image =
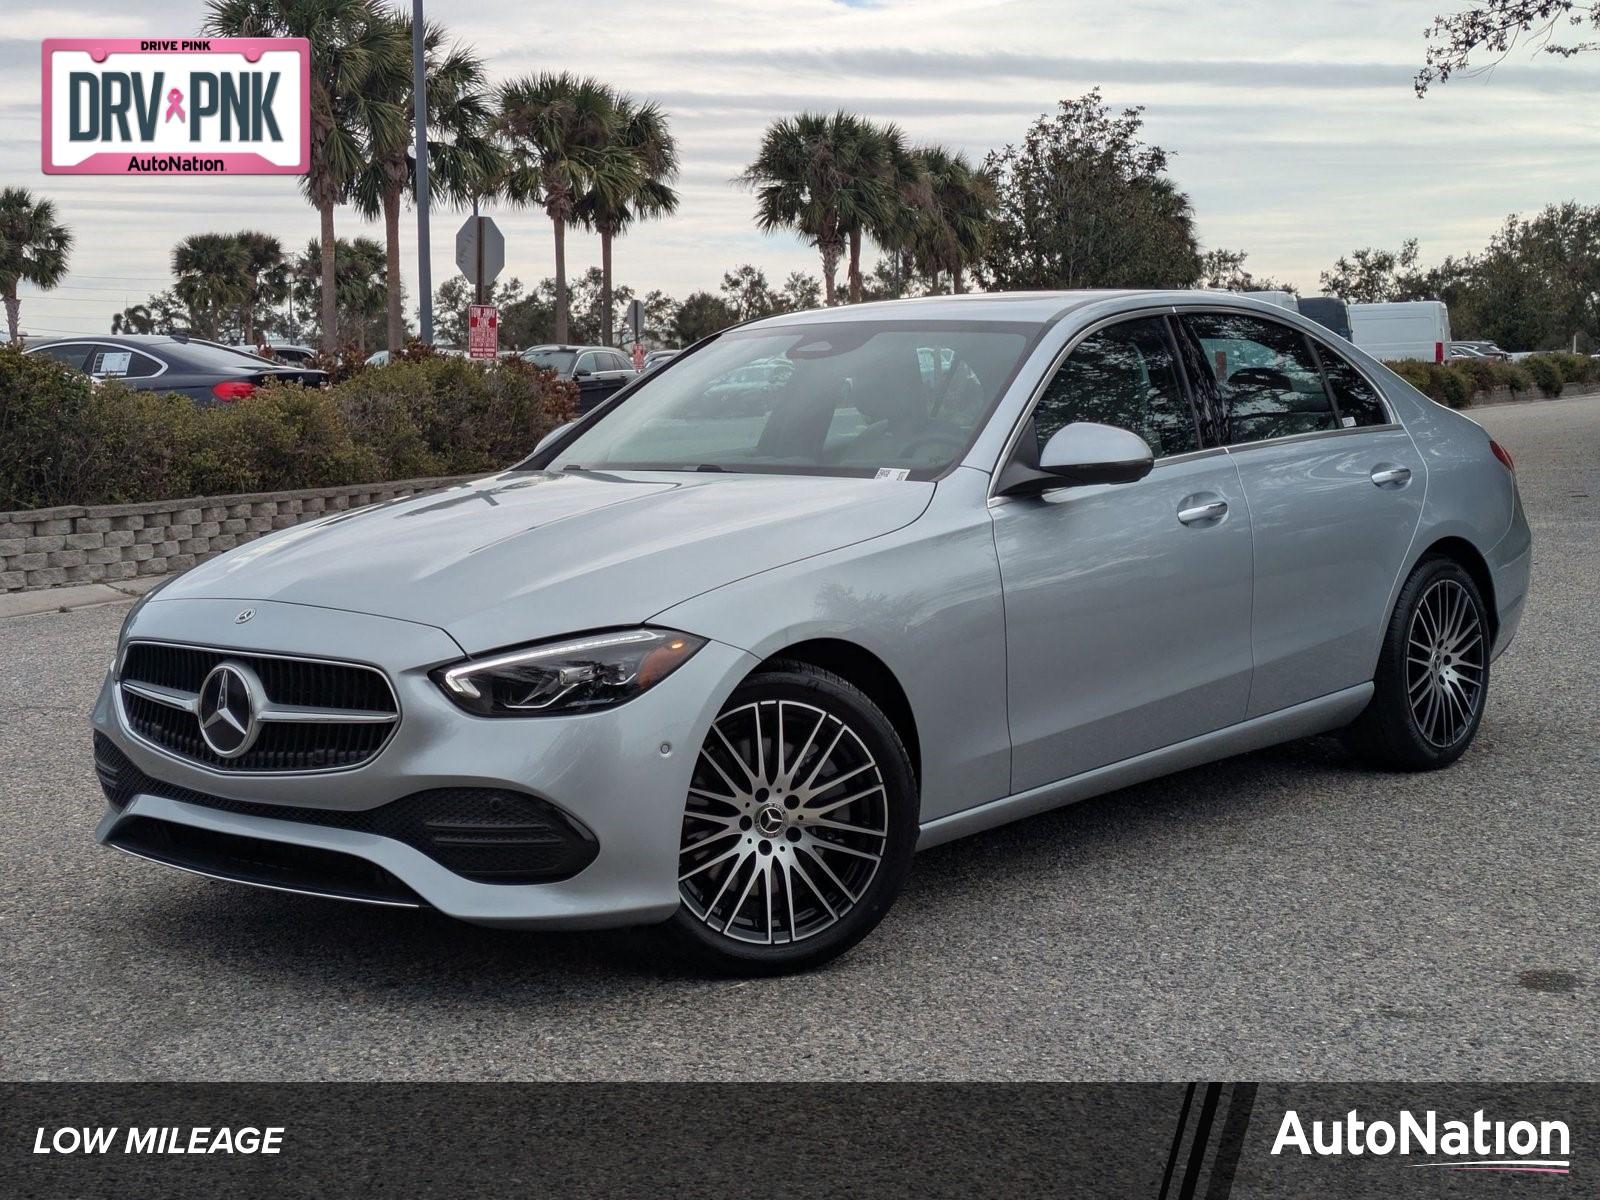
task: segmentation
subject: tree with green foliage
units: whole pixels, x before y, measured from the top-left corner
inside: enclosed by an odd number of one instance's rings
[[[1298,295],[1298,288],[1287,282],[1264,276],[1256,276],[1244,266],[1248,256],[1246,252],[1217,248],[1202,254],[1200,276],[1196,286],[1212,289],[1238,292],[1255,291],[1284,291]]]
[[[0,191],[0,297],[5,307],[9,341],[20,342],[20,311],[19,284],[26,283],[43,290],[53,289],[65,278],[73,237],[70,231],[58,221],[53,200],[35,197],[24,188],[8,187]]]
[[[975,169],[964,155],[937,145],[920,148],[915,155],[925,182],[927,203],[912,226],[909,242],[922,269],[937,288],[940,274],[948,274],[952,291],[957,294],[965,292],[965,274],[980,261],[988,242],[997,197],[992,179],[983,171]]]
[[[471,202],[501,170],[500,151],[491,133],[492,110],[483,64],[475,52],[460,46],[447,46],[445,29],[429,22],[424,29],[430,199],[463,205]],[[377,118],[379,123],[363,132],[369,155],[352,183],[352,198],[363,217],[384,219],[388,279],[401,279],[400,210],[406,196],[415,197],[413,70],[411,61],[412,25],[408,15],[390,14],[391,36],[406,48],[403,57],[388,54],[365,86],[368,93],[382,93],[385,103],[365,106],[364,115]],[[401,289],[395,287],[387,298],[386,346],[393,354],[404,346],[406,329]]]
[[[755,191],[757,199],[756,223],[763,232],[792,230],[819,249],[825,303],[832,306],[837,300],[836,275],[847,246],[858,247],[858,232],[882,221],[893,196],[891,187],[881,168],[886,144],[863,119],[841,110],[832,114],[807,112],[774,121],[766,129],[755,159],[739,177],[739,182]]]
[[[984,166],[997,191],[993,223],[978,271],[982,284],[992,290],[1116,287],[1186,287],[1199,279],[1200,259],[1189,199],[1167,176],[1168,152],[1142,141],[1142,108],[1130,108],[1113,115],[1096,89],[1077,99],[1060,101],[1056,114],[1044,114],[1030,127],[1022,143],[989,153]]]
[[[395,36],[395,24],[375,0],[209,0],[204,31],[217,36],[307,38],[311,49],[309,169],[301,185],[320,217],[320,303],[322,350],[332,355],[339,347],[339,282],[336,277],[334,207],[348,199],[355,180],[367,161],[369,148],[364,140],[380,129],[386,142],[394,138],[405,119],[394,103],[392,90],[376,84],[409,69],[409,46]]]
[[[570,312],[565,233],[576,217],[580,196],[592,189],[615,195],[626,191],[639,174],[639,162],[630,155],[603,152],[614,141],[620,114],[614,90],[596,79],[565,73],[546,72],[510,81],[500,88],[498,128],[505,139],[515,168],[505,178],[506,197],[515,204],[540,204],[551,221],[554,232],[556,341],[569,341]]]
[[[627,96],[616,96],[614,119],[609,125],[598,153],[601,159],[619,158],[623,161],[592,171],[574,209],[577,221],[600,234],[602,286],[599,304],[605,319],[600,334],[601,345],[614,345],[613,244],[635,221],[672,214],[677,209],[678,195],[673,185],[679,172],[676,140],[670,132],[665,113],[653,102],[641,103]]]
[[[362,356],[385,340],[388,290],[387,257],[384,245],[370,238],[359,237],[349,240],[337,239],[332,256],[336,265],[335,321],[342,340],[341,347],[353,347]],[[318,239],[312,239],[293,265],[293,288],[296,299],[305,303],[320,292],[321,266],[326,259]]]
[[[686,297],[679,307],[674,324],[674,331],[678,345],[685,347],[737,323],[737,315],[723,298],[707,291],[697,291]]]

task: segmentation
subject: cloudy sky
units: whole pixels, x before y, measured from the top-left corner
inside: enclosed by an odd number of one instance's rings
[[[727,266],[753,261],[777,281],[795,267],[816,271],[814,252],[796,239],[757,233],[749,194],[731,186],[770,118],[805,108],[845,107],[901,124],[914,141],[943,141],[979,159],[990,148],[1016,140],[1034,116],[1098,84],[1113,105],[1145,105],[1148,139],[1174,152],[1172,174],[1193,199],[1203,244],[1248,250],[1250,268],[1315,290],[1318,272],[1348,248],[1420,237],[1425,260],[1479,248],[1504,215],[1567,199],[1600,201],[1600,61],[1516,53],[1485,77],[1455,80],[1419,102],[1410,87],[1429,17],[1464,0],[1213,0],[1207,5],[1161,0],[592,0],[580,5],[524,0],[429,0],[427,13],[481,53],[496,81],[547,68],[593,72],[633,94],[656,99],[670,113],[684,162],[679,215],[641,227],[618,245],[617,278],[641,290],[715,288]],[[190,232],[264,228],[296,248],[316,233],[315,216],[289,178],[149,179],[43,176],[39,170],[39,39],[49,36],[180,37],[200,32],[200,0],[7,0],[0,30],[0,181],[52,196],[77,237],[70,279],[52,294],[24,301],[24,327],[34,332],[104,331],[112,312],[168,285],[170,246]],[[535,212],[495,212],[508,241],[508,272],[530,282],[551,273],[549,222]],[[452,272],[454,212],[434,213],[434,281]],[[569,261],[577,270],[599,260],[596,241],[569,234]],[[340,235],[379,231],[340,209]],[[413,287],[415,221],[407,218],[405,258]]]

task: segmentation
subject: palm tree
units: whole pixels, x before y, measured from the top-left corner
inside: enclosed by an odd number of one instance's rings
[[[965,291],[964,271],[979,260],[987,243],[996,196],[992,179],[984,172],[974,168],[962,153],[931,145],[915,152],[927,181],[929,203],[911,241],[924,268],[936,279],[941,271],[950,272],[952,289],[957,295]]]
[[[363,236],[352,240],[338,239],[334,248],[338,286],[337,293],[338,321],[347,345],[354,347],[363,358],[386,320],[388,286],[386,249],[379,242]],[[292,289],[295,299],[309,300],[320,288],[323,251],[318,239],[311,239],[304,252],[292,263]]]
[[[136,303],[113,315],[111,326],[111,334],[149,334],[155,331],[156,319],[149,305]]]
[[[616,124],[601,151],[602,158],[620,157],[622,161],[597,168],[577,203],[574,216],[581,224],[598,232],[601,243],[601,298],[603,344],[613,345],[613,242],[634,220],[669,214],[677,209],[678,195],[671,185],[678,175],[677,147],[662,110],[653,102],[637,103],[629,96],[616,98]]]
[[[246,290],[243,281],[248,268],[248,259],[243,245],[237,236],[230,234],[205,233],[188,236],[175,246],[172,255],[172,267],[175,278],[175,293],[188,310],[191,330],[200,336],[213,339],[219,336],[223,310],[245,302]]]
[[[244,262],[239,309],[241,342],[253,345],[255,338],[255,316],[261,306],[271,307],[281,303],[289,291],[288,264],[281,242],[275,236],[255,231],[242,231],[234,236],[240,247]]]
[[[851,184],[853,216],[848,228],[850,246],[849,299],[853,304],[862,301],[863,281],[860,264],[863,232],[868,234],[891,254],[908,246],[931,203],[926,172],[920,159],[908,148],[902,131],[894,124],[880,125],[860,121],[856,136],[860,143],[854,157],[859,164],[859,175]]]
[[[368,81],[405,68],[409,48],[400,44],[393,26],[375,0],[209,0],[205,31],[220,36],[307,38],[310,42],[311,81],[310,168],[301,185],[320,215],[322,349],[334,354],[339,344],[337,283],[334,256],[334,207],[345,199],[366,158],[361,134],[381,129],[386,141],[404,120],[380,87],[367,92]]]
[[[67,273],[67,259],[73,243],[72,233],[57,221],[53,201],[44,198],[36,199],[25,188],[10,187],[0,190],[0,297],[4,300],[10,342],[20,341],[20,302],[17,289],[20,283],[28,283],[42,290],[49,290],[58,285]]]
[[[555,335],[558,342],[568,341],[569,307],[565,251],[565,228],[574,218],[579,196],[602,175],[634,172],[635,167],[622,156],[601,154],[617,124],[617,105],[612,89],[590,77],[546,72],[509,82],[501,87],[499,127],[509,141],[514,165],[505,182],[506,195],[515,204],[541,203],[552,222],[554,233],[556,302]],[[606,185],[608,190],[620,186],[614,181]]]
[[[491,114],[482,62],[473,51],[455,46],[444,52],[446,33],[442,27],[429,23],[424,30],[424,57],[427,80],[429,175],[430,198],[465,203],[489,189],[488,181],[500,172],[499,152],[490,135]],[[395,283],[387,300],[387,347],[393,353],[404,345],[405,330],[400,279],[400,207],[405,195],[415,195],[413,78],[408,49],[403,71],[391,65],[368,81],[367,92],[382,91],[388,104],[376,109],[385,118],[390,109],[402,114],[399,123],[386,121],[366,134],[371,156],[353,183],[352,196],[359,211],[367,218],[384,217],[388,278]],[[407,47],[411,45],[412,25],[408,17],[393,15],[393,34]]]
[[[739,178],[757,192],[757,224],[764,232],[791,228],[818,246],[822,260],[825,303],[836,303],[835,275],[850,232],[880,219],[889,193],[884,177],[874,165],[883,147],[864,121],[841,110],[835,114],[803,113],[774,121],[766,130],[756,159]]]

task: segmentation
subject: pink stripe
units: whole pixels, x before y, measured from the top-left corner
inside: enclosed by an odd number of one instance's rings
[[[1569,1168],[1527,1167],[1501,1166],[1461,1166],[1449,1168],[1454,1170],[1469,1171],[1491,1171],[1532,1173],[1569,1174]]]

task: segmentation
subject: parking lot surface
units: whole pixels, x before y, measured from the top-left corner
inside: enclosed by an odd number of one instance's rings
[[[821,974],[749,983],[695,977],[656,955],[646,932],[547,936],[473,929],[433,915],[370,909],[211,882],[99,849],[90,836],[103,807],[91,765],[86,713],[105,670],[127,603],[0,620],[0,793],[6,806],[0,882],[0,1077],[55,1080],[658,1079],[1580,1079],[1600,1076],[1600,398],[1509,405],[1472,414],[1513,452],[1536,543],[1533,596],[1517,642],[1495,666],[1486,718],[1473,749],[1450,770],[1420,777],[1358,769],[1333,739],[1314,739],[1189,771],[921,854],[896,910],[863,945]]]

